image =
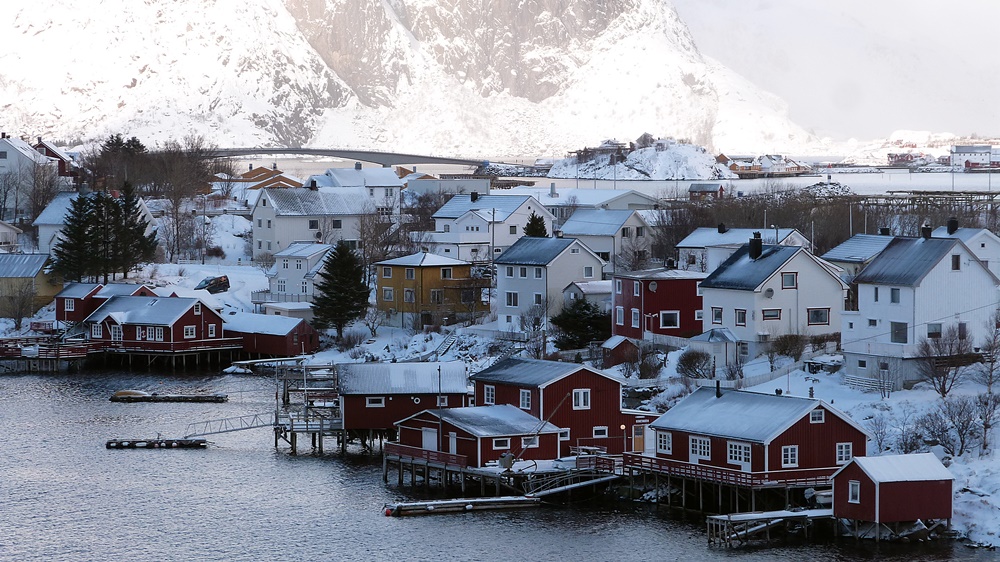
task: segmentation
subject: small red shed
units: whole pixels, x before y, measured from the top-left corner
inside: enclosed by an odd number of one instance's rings
[[[303,354],[315,353],[319,348],[319,334],[303,319],[288,317],[280,317],[244,312],[231,312],[223,315],[224,327],[228,337],[243,337],[243,351],[252,354],[276,357],[288,357]]]
[[[623,336],[616,335],[605,341],[601,346],[603,368],[607,369],[627,362],[636,362],[639,358],[639,347],[635,342]]]
[[[560,429],[511,405],[484,406],[422,411],[396,423],[399,431],[398,453],[405,456],[418,456],[420,450],[447,453],[453,456],[451,461],[469,467],[482,467],[491,462],[498,461],[503,453],[511,453],[516,460],[550,460],[558,457]]]
[[[875,457],[857,457],[833,474],[833,511],[835,517],[857,521],[872,522],[879,524],[923,520],[950,520],[952,516],[953,484],[954,477],[932,452],[918,454],[890,455]]]

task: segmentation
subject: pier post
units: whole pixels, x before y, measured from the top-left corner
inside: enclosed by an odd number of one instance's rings
[[[402,487],[404,480],[404,469],[402,459],[398,459],[398,487]]]
[[[383,467],[383,482],[386,483],[388,482],[387,476],[388,472],[388,467],[387,458],[383,455],[382,463]]]
[[[291,454],[296,456],[297,452],[297,433],[293,431],[291,433]]]

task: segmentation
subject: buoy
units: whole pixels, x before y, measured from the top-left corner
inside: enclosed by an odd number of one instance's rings
[[[474,508],[475,507],[471,504],[467,504],[465,507],[466,510],[469,511],[473,510]]]
[[[393,512],[392,508],[388,507],[385,510],[385,516],[390,517],[388,516],[392,516]]]

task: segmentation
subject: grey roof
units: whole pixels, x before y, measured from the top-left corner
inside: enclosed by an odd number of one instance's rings
[[[64,286],[63,290],[58,293],[55,297],[76,298],[82,298],[89,294],[97,288],[102,286],[101,284],[93,283],[71,283]]]
[[[976,228],[958,228],[954,233],[949,234],[946,226],[944,227],[938,227],[932,231],[932,238],[957,238],[968,244],[970,240],[984,233],[992,234],[988,229]]]
[[[629,210],[594,209],[580,208],[575,211],[560,229],[564,234],[572,236],[587,235],[601,236],[615,235],[635,211]]]
[[[435,394],[439,391],[443,394],[467,394],[469,385],[465,364],[461,360],[437,363],[373,363],[339,364],[337,368],[340,393],[353,395],[362,394]],[[440,366],[440,380],[438,370]]]
[[[496,209],[496,221],[503,221],[532,197],[528,195],[518,196],[481,195],[474,203],[470,194],[458,194],[453,197],[432,215],[434,219],[455,219],[470,211],[481,209]]]
[[[722,327],[724,328],[713,328],[701,334],[689,338],[689,341],[710,342],[721,342],[734,343],[738,341],[738,340],[729,328]]]
[[[320,253],[324,253],[333,248],[333,245],[319,243],[300,241],[294,241],[287,247],[273,254],[275,258],[308,258]]]
[[[230,312],[223,316],[224,330],[237,332],[244,334],[256,334],[286,336],[305,320],[299,318],[243,312]]]
[[[775,244],[775,229],[730,228],[723,233],[718,232],[718,228],[699,227],[675,246],[679,248],[706,248],[712,246],[745,244],[752,237],[754,232],[760,232],[764,243]],[[792,228],[778,228],[779,243],[797,231]]]
[[[113,296],[85,319],[85,322],[100,322],[110,316],[120,324],[135,324],[161,326],[167,326],[171,325],[199,300],[194,298],[173,297]]]
[[[759,443],[765,443],[821,404],[821,400],[734,390],[723,389],[721,397],[716,398],[716,389],[712,387],[701,387],[683,399],[652,423],[652,427],[659,429],[683,431],[699,435],[726,437]]]
[[[482,371],[471,376],[470,379],[479,382],[492,382],[531,387],[544,387],[550,383],[583,369],[590,370],[585,366],[573,363],[512,357],[499,362]],[[600,372],[591,370],[594,373],[614,380],[619,380]]]
[[[902,238],[898,237],[893,239],[879,255],[855,277],[855,283],[900,285],[907,286],[916,286],[929,271],[947,255],[956,244],[962,244],[955,238]]]
[[[426,252],[419,252],[393,259],[377,262],[376,265],[391,266],[402,266],[425,267],[468,265],[471,263],[468,262]]]
[[[575,238],[547,238],[522,236],[493,261],[497,264],[535,265],[548,265],[559,255],[577,241]]]
[[[941,462],[934,453],[922,453],[891,455],[872,457],[856,457],[852,459],[873,481],[879,483],[892,482],[951,481],[955,479],[951,472]],[[834,475],[839,474],[844,468],[840,468]]]
[[[850,238],[829,251],[821,257],[825,260],[849,263],[864,263],[869,261],[880,253],[892,241],[893,237],[882,235],[856,234]]]
[[[708,276],[707,272],[692,271],[688,270],[672,269],[663,267],[649,269],[615,273],[616,277],[632,279],[651,280],[690,279],[703,279]]]
[[[61,225],[65,224],[65,218],[70,208],[72,202],[80,195],[76,192],[59,192],[38,216],[32,224],[35,225]]]
[[[325,178],[330,186],[335,187],[402,187],[404,182],[389,168],[363,168],[359,170],[352,166],[348,168],[329,168],[321,176],[310,176],[309,180]]]
[[[512,405],[511,404],[429,410],[430,414],[467,431],[475,437],[494,437],[528,435],[539,433],[557,433],[561,431],[557,426],[539,419]]]
[[[106,298],[119,295],[126,296],[131,295],[146,285],[129,283],[109,283],[101,288],[95,296]]]
[[[35,278],[44,266],[49,256],[48,254],[0,254],[0,278]]]
[[[356,215],[364,213],[369,205],[375,203],[364,188],[321,188],[314,190],[305,188],[264,189],[273,205],[276,215],[281,216],[313,216],[336,215]]]
[[[716,192],[722,187],[722,183],[692,183],[689,188],[689,192]]]
[[[804,250],[796,246],[764,245],[760,257],[755,260],[749,258],[749,244],[746,244],[735,252],[701,283],[702,288],[728,289],[753,291],[785,264],[797,253]]]
[[[582,294],[589,295],[598,295],[611,294],[612,290],[612,280],[603,280],[601,281],[591,281],[587,282],[583,281],[575,281],[567,285],[564,291],[575,285],[579,289]]]

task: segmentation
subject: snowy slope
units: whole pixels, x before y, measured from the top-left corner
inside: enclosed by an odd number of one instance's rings
[[[65,10],[57,0],[41,0],[9,7],[11,17],[0,19],[0,31],[7,40],[0,56],[0,128],[20,135],[53,137],[71,144],[117,132],[140,136],[147,144],[197,133],[222,146],[271,145],[335,146],[470,156],[560,154],[598,138],[634,139],[643,133],[684,138],[717,150],[744,152],[801,152],[816,139],[788,120],[783,104],[716,62],[703,57],[670,4],[661,0],[539,0],[517,3],[464,0],[247,0],[241,3],[151,0],[124,3],[102,0],[85,10]]]

